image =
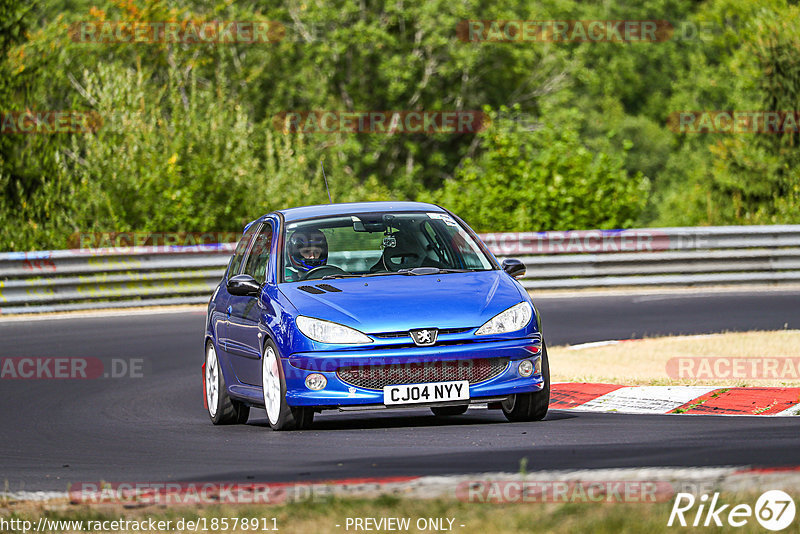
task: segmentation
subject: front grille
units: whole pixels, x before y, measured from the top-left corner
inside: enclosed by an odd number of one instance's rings
[[[374,337],[381,339],[410,338],[410,333],[407,331],[399,331],[397,332],[386,332],[382,333],[370,334]],[[470,328],[452,328],[448,329],[438,329],[438,336],[444,335],[464,333],[472,329]]]
[[[371,336],[382,339],[403,338],[411,338],[410,334],[407,330],[403,332],[392,332],[373,334]]]
[[[467,380],[471,385],[486,381],[499,375],[506,369],[509,360],[505,358],[484,358],[482,359],[442,361],[422,362],[418,363],[343,367],[337,370],[337,376],[347,384],[367,389],[382,390],[385,385],[412,384],[447,381],[460,381]]]

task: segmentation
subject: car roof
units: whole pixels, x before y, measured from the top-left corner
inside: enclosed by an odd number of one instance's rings
[[[378,202],[368,202],[346,203],[314,205],[278,210],[284,217],[287,222],[295,221],[315,217],[346,215],[378,212],[401,211],[446,212],[443,208],[429,203],[400,201],[380,201]]]

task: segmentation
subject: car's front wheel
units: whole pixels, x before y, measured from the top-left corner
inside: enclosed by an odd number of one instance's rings
[[[209,415],[213,424],[217,425],[234,424],[243,424],[247,422],[249,415],[249,406],[230,398],[227,393],[224,378],[213,342],[208,341],[206,351],[206,357],[204,378],[205,384],[206,403]]]
[[[262,359],[262,384],[265,408],[270,427],[274,430],[281,430],[306,429],[310,427],[313,421],[314,413],[313,409],[301,407],[289,407],[286,401],[286,384],[277,348],[272,340],[268,340],[265,345],[264,353]]]
[[[533,421],[543,420],[548,411],[550,396],[550,379],[549,366],[546,347],[544,343],[542,345],[541,368],[544,383],[543,388],[539,391],[531,393],[513,395],[501,403],[502,410],[507,419],[512,422]]]

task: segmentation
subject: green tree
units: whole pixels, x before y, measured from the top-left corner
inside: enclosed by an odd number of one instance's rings
[[[625,228],[634,224],[646,201],[649,182],[639,173],[631,176],[624,170],[624,156],[591,151],[582,142],[569,120],[557,123],[545,120],[531,131],[517,121],[499,118],[497,113],[490,113],[495,120],[491,128],[481,133],[480,155],[466,161],[453,180],[447,182],[437,200],[453,209],[479,231],[520,231],[561,230],[585,228]],[[577,120],[578,112],[574,110],[565,116]]]

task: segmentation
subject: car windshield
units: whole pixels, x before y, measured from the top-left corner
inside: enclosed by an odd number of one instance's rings
[[[312,219],[287,224],[285,228],[282,277],[281,282],[294,282],[307,279],[331,279],[343,277],[377,276],[391,274],[421,275],[455,272],[492,270],[494,266],[470,234],[453,217],[445,213],[412,213],[384,212]]]

